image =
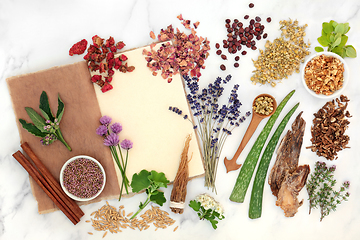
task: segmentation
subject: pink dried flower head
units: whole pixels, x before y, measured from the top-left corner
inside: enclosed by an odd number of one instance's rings
[[[122,126],[121,124],[116,122],[117,123],[112,124],[110,127],[113,133],[117,134],[121,132],[122,130]]]
[[[121,143],[120,145],[121,147],[122,148],[126,150],[128,150],[132,148],[133,147],[133,143],[129,140],[128,139],[124,139]]]
[[[107,126],[111,123],[112,119],[112,118],[106,115],[100,118],[100,123],[106,126]]]
[[[96,130],[96,134],[102,136],[106,135],[108,129],[107,128],[105,125],[100,125]]]
[[[104,145],[109,146],[107,147],[116,146],[118,145],[120,140],[118,135],[114,133],[110,133],[109,135],[105,137],[104,141]]]

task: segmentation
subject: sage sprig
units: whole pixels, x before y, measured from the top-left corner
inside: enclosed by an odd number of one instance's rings
[[[319,208],[321,213],[320,221],[322,221],[324,217],[329,215],[331,211],[335,211],[338,204],[339,204],[343,201],[347,201],[347,200],[350,195],[350,193],[346,191],[350,185],[350,181],[345,181],[340,188],[341,189],[337,191],[333,189],[336,184],[336,180],[334,177],[334,171],[336,170],[336,166],[327,167],[325,163],[318,161],[315,166],[315,169],[311,175],[306,185],[306,187],[309,197],[310,208],[309,209],[309,215],[312,209]]]
[[[65,141],[62,135],[59,125],[63,115],[64,111],[64,104],[58,94],[58,107],[56,115],[54,116],[50,108],[48,97],[45,91],[43,91],[40,97],[40,103],[39,108],[43,116],[43,117],[39,114],[31,107],[25,107],[26,112],[32,121],[32,123],[28,123],[23,119],[19,119],[20,123],[21,123],[23,128],[27,130],[30,133],[36,136],[41,138],[40,142],[44,145],[48,145],[52,143],[56,140],[60,141],[66,146],[69,151],[71,151],[70,147]]]
[[[356,57],[356,52],[355,48],[351,45],[346,45],[348,38],[345,34],[350,30],[349,23],[338,23],[332,19],[330,22],[323,22],[322,27],[322,35],[316,40],[324,47],[328,47],[327,51],[332,52],[337,54],[343,58],[347,57],[354,58]],[[323,52],[325,48],[319,47],[315,47],[315,52]]]

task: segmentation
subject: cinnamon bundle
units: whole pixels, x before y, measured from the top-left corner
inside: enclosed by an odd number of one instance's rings
[[[46,167],[35,154],[27,143],[20,145],[26,153],[30,158],[32,162],[25,157],[20,151],[14,152],[13,156],[24,168],[35,181],[44,191],[62,212],[68,217],[71,222],[75,225],[80,222],[80,218],[85,214],[83,212],[77,204],[65,194],[60,185],[54,177]]]
[[[189,144],[191,140],[191,136],[189,134],[186,139],[184,148],[182,153],[181,156],[180,162],[176,176],[174,181],[170,199],[170,208],[172,212],[182,214],[184,209],[185,202],[187,191],[187,186],[189,174],[188,167],[188,163],[191,159],[192,158],[188,159],[188,156]]]

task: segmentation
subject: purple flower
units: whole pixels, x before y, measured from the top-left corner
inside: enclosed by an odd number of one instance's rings
[[[101,117],[100,120],[101,124],[106,125],[104,126],[108,126],[111,122],[112,121],[111,117],[104,115],[106,116]]]
[[[118,145],[120,140],[118,135],[114,133],[113,133],[109,134],[109,135],[105,137],[104,141],[104,145],[109,146],[109,147]]]
[[[121,143],[120,145],[121,147],[122,148],[126,150],[128,150],[132,148],[133,147],[133,143],[129,140],[128,139],[124,139]]]
[[[103,136],[107,133],[107,129],[108,130],[106,126],[102,125],[100,125],[96,130],[96,134],[101,135],[99,136]]]
[[[114,132],[116,134],[120,133],[122,130],[122,125],[119,123],[115,123],[110,126],[110,127],[113,133]]]

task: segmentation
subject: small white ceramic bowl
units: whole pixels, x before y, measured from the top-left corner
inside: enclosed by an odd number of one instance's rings
[[[349,81],[349,69],[346,63],[343,58],[336,54],[331,52],[318,52],[318,53],[311,55],[308,60],[306,60],[302,67],[301,74],[301,79],[302,83],[307,91],[313,96],[323,99],[332,99],[336,97],[342,93]],[[344,64],[344,68],[343,79],[344,79],[342,88],[336,91],[332,94],[331,95],[317,94],[307,86],[304,76],[305,70],[306,65],[315,57],[325,54],[324,55],[328,56],[332,56],[338,59]]]
[[[88,201],[94,199],[98,196],[100,195],[100,194],[103,190],[105,186],[106,181],[106,177],[104,169],[100,163],[95,159],[89,156],[84,155],[81,155],[70,158],[68,161],[67,160],[61,169],[60,172],[60,183],[62,188],[67,195],[71,198],[77,201]],[[76,160],[80,158],[84,158],[92,161],[96,163],[99,167],[100,168],[103,175],[103,184],[101,188],[96,194],[91,197],[87,198],[81,198],[70,193],[64,185],[63,181],[64,175],[64,170],[66,169],[67,165]]]

